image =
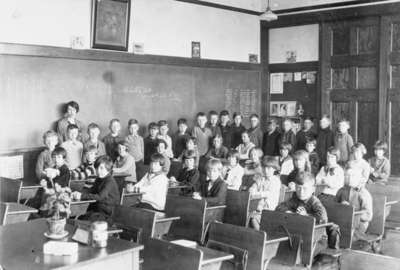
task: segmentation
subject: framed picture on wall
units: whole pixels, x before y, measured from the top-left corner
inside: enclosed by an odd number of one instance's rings
[[[274,102],[270,102],[270,116],[287,117],[291,117],[296,116],[296,101],[272,101]]]
[[[201,47],[200,42],[192,41],[192,51],[191,49],[192,58],[201,58]]]
[[[107,49],[114,50],[127,51],[128,47],[129,26],[130,14],[130,0],[92,0],[92,14],[91,37],[91,42],[92,48]]]

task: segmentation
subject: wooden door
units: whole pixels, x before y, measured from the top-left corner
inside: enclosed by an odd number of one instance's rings
[[[379,45],[379,18],[367,18],[362,20],[344,21],[322,24],[321,47],[321,112],[331,115],[333,122],[333,127],[336,131],[337,123],[339,120],[344,118],[350,121],[351,128],[350,133],[353,137],[354,141],[362,142],[367,148],[368,152],[367,157],[371,155],[373,145],[378,138],[378,103],[379,93],[378,89]]]

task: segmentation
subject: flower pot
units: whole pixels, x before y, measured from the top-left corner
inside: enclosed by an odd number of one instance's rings
[[[66,220],[65,218],[58,219],[48,218],[47,221],[48,226],[50,234],[63,234],[65,230]]]

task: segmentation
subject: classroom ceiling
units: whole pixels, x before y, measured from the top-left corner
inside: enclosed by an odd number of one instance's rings
[[[274,10],[289,9],[303,7],[327,4],[353,1],[355,0],[270,0],[271,8]],[[267,0],[262,0],[260,1],[265,2],[262,6],[266,6],[266,4]]]

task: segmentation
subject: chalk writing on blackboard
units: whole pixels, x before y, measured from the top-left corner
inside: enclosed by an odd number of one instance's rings
[[[245,117],[249,117],[253,113],[258,113],[258,91],[253,89],[226,89],[225,94],[225,109],[232,113],[233,112],[239,112]]]
[[[124,93],[135,94],[145,99],[152,99],[167,100],[172,101],[178,103],[182,103],[182,99],[174,90],[158,92],[149,87],[136,86],[134,87],[127,87],[122,89],[123,94]]]

